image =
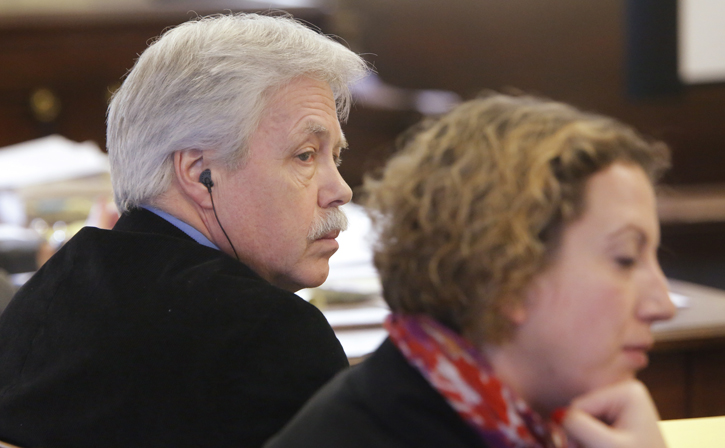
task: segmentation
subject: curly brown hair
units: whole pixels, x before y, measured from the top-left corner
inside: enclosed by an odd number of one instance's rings
[[[379,237],[375,250],[375,264],[380,274],[386,300],[393,311],[410,314],[424,313],[457,331],[481,341],[501,342],[510,337],[513,326],[504,311],[523,300],[523,290],[535,274],[541,271],[556,248],[562,227],[581,215],[586,181],[595,173],[616,162],[642,167],[654,184],[669,166],[669,151],[664,143],[647,141],[631,128],[613,119],[580,111],[568,105],[534,97],[490,94],[462,104],[440,118],[426,120],[402,140],[401,149],[388,163],[381,175],[367,178],[363,187],[364,199]]]

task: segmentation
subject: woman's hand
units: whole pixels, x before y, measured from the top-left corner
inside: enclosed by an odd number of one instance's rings
[[[578,398],[571,405],[562,423],[570,438],[587,448],[667,448],[658,426],[659,415],[646,387],[639,381],[631,380],[596,390]]]

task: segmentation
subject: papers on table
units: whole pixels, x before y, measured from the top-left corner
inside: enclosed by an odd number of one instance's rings
[[[28,186],[85,177],[109,172],[108,158],[94,142],[77,143],[58,135],[53,135],[38,139],[6,147],[0,150],[0,190],[14,190]]]
[[[375,307],[369,306],[365,307],[348,309],[340,309],[324,310],[323,313],[333,328],[372,327],[380,327],[390,312],[386,307]]]

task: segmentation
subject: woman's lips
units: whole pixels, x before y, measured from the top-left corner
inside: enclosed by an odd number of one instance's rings
[[[630,361],[634,369],[638,369],[637,370],[645,368],[648,364],[649,360],[647,353],[652,347],[653,343],[643,343],[641,344],[634,344],[625,346],[623,350],[626,356]]]

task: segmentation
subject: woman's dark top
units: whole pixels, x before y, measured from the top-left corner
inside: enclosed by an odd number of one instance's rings
[[[386,340],[369,359],[347,371],[340,374],[319,392],[285,428],[282,432],[268,442],[264,448],[487,448],[487,446],[475,431],[461,419],[440,394],[434,390],[419,372],[410,365],[390,340]]]

